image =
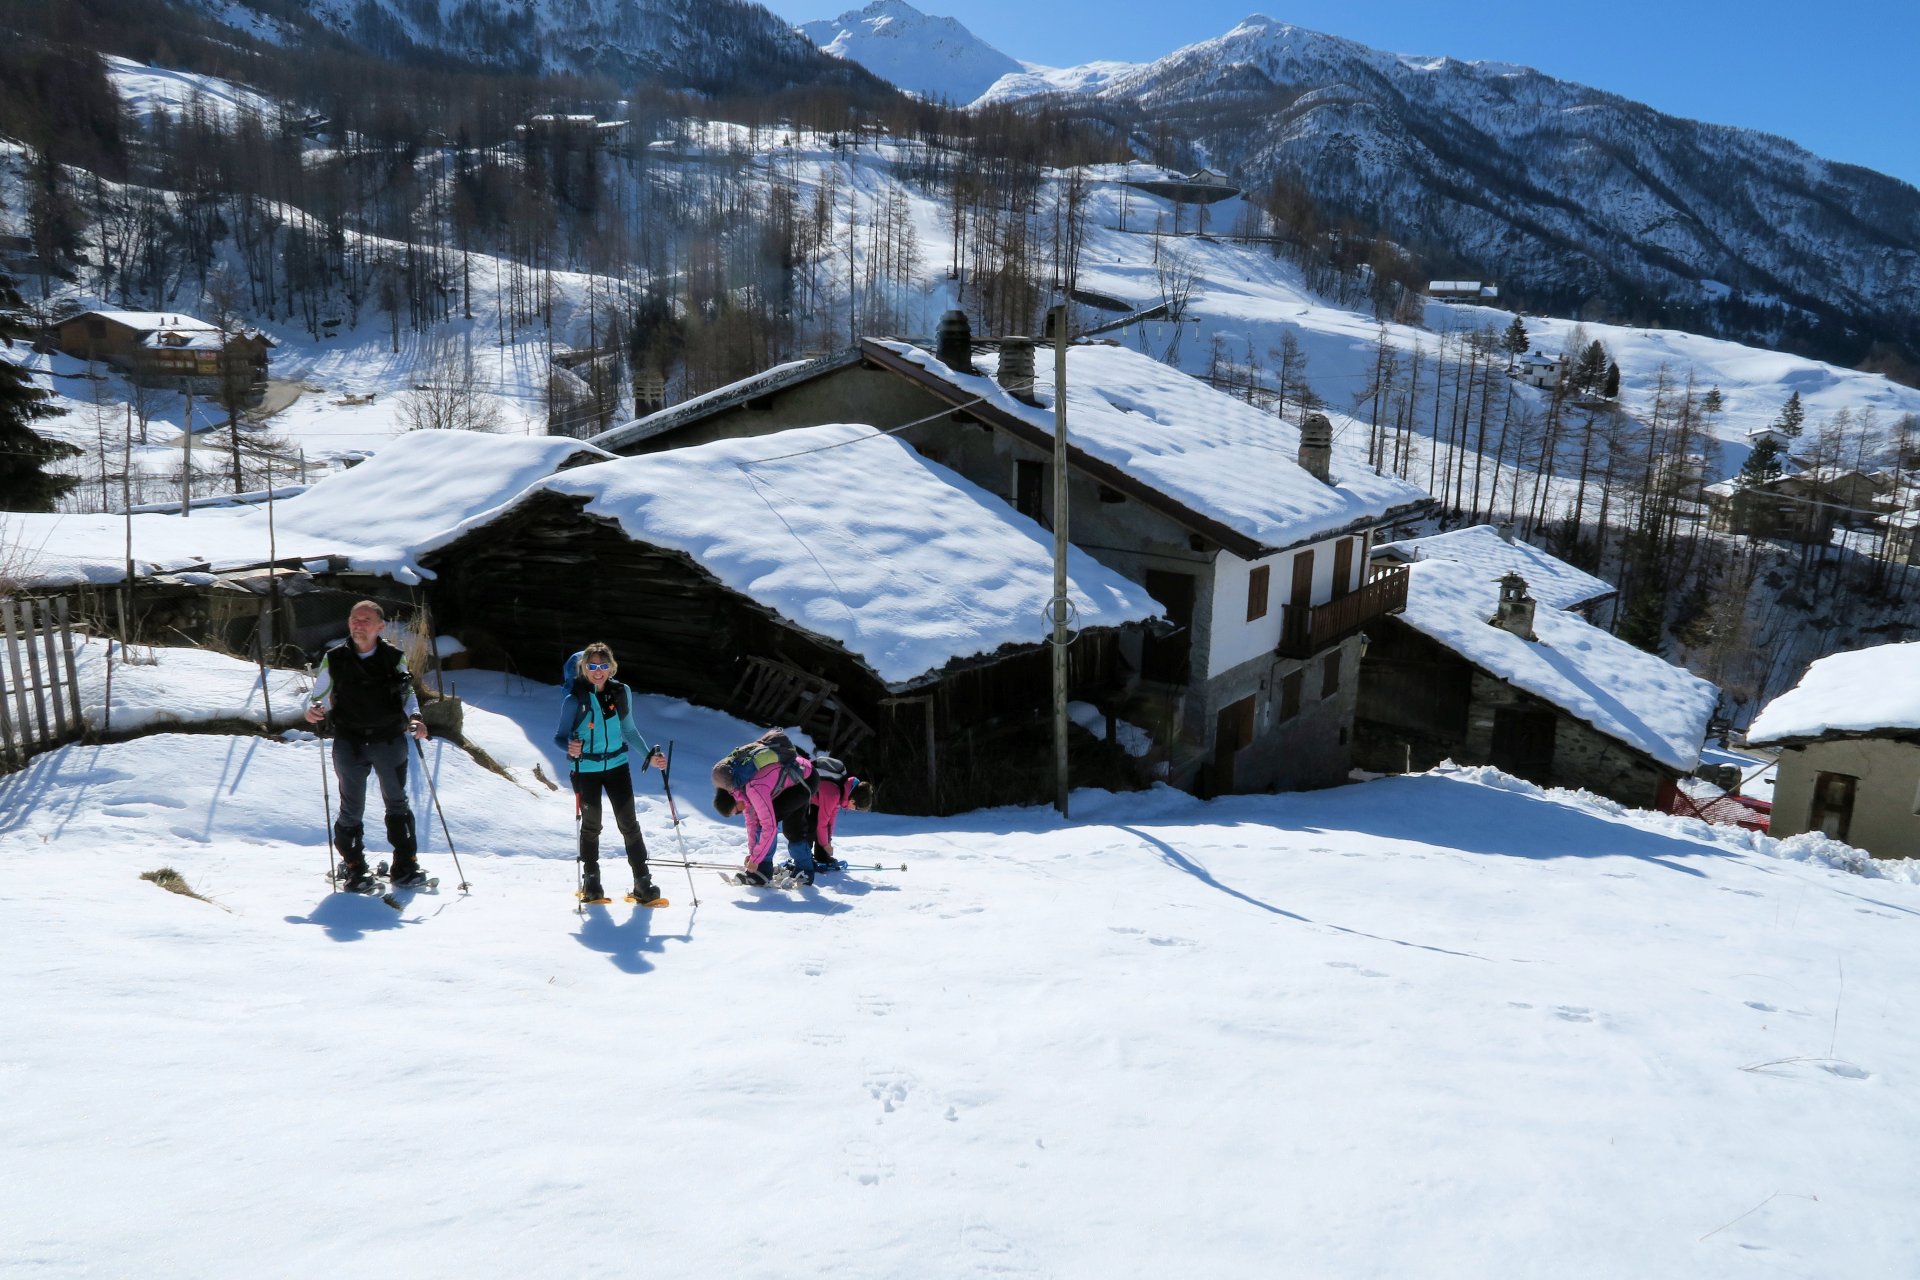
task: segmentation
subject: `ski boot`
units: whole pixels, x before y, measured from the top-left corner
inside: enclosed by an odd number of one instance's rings
[[[633,889],[626,897],[625,901],[630,904],[652,907],[667,905],[667,901],[656,886],[650,883],[636,884]]]
[[[337,877],[338,886],[342,891],[356,893],[368,893],[378,886],[364,857],[350,857],[343,858]]]

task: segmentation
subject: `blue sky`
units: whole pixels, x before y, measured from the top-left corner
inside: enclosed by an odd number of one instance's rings
[[[1830,159],[1863,164],[1920,186],[1920,95],[1909,84],[1920,48],[1920,3],[1915,0],[1834,0],[1821,4],[1775,0],[1618,0],[1590,5],[1492,0],[1471,6],[1423,0],[1300,0],[1264,6],[1254,0],[907,0],[923,12],[954,17],[995,47],[1016,58],[1057,66],[1103,59],[1149,61],[1182,46],[1223,34],[1253,11],[1389,51],[1508,61],[1626,96],[1671,114],[1781,134]],[[859,9],[865,0],[773,0],[771,10],[797,23]]]

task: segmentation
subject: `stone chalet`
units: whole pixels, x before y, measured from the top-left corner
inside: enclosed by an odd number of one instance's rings
[[[1694,770],[1720,693],[1715,686],[1596,627],[1576,613],[1537,601],[1520,573],[1509,572],[1497,581],[1465,563],[1432,557],[1412,563],[1407,609],[1375,627],[1361,666],[1356,758],[1361,767],[1383,772],[1422,771],[1445,761],[1492,766],[1539,784],[1588,790],[1636,807],[1667,809],[1681,780]]]
[[[1402,605],[1405,569],[1368,566],[1373,533],[1432,505],[1425,491],[1332,450],[1330,423],[1318,414],[1301,430],[1139,353],[1105,342],[1071,344],[1066,362],[1070,535],[1074,544],[1146,590],[1166,611],[1158,631],[1119,636],[1120,656],[1131,673],[1123,694],[1100,709],[1151,734],[1150,766],[1174,784],[1203,794],[1337,784],[1347,777],[1361,632]],[[973,343],[964,317],[955,311],[943,320],[936,353],[905,342],[869,339],[845,354],[784,366],[598,436],[593,443],[617,453],[636,454],[809,425],[854,421],[897,432],[910,446],[1049,528],[1053,518],[1054,349],[1040,348],[1047,376],[1036,378],[1032,338]]]
[[[1746,738],[1750,745],[1780,746],[1770,833],[1781,837],[1817,830],[1880,857],[1920,857],[1920,643],[1910,641],[1832,655],[1814,661],[1798,684],[1769,703],[1752,722]]]
[[[228,333],[210,323],[182,313],[95,310],[78,314],[54,325],[54,347],[66,355],[113,365],[141,384],[217,396],[233,384],[250,389],[267,378],[273,340],[254,330]]]

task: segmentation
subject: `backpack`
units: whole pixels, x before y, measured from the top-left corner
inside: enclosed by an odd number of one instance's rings
[[[565,661],[562,679],[559,683],[564,688],[570,688],[576,680],[582,678],[578,665],[584,655],[584,649],[571,654]]]
[[[850,774],[847,766],[839,758],[826,754],[816,754],[811,758],[815,783],[823,782],[844,783]]]
[[[736,748],[714,766],[712,773],[715,785],[739,792],[759,770],[777,762],[782,766],[782,777],[789,782],[805,782],[805,778],[798,770],[796,763],[799,752],[783,730],[774,728],[753,742]]]

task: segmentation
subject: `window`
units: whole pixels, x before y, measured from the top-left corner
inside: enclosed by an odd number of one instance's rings
[[[1342,649],[1336,648],[1323,660],[1321,699],[1333,696],[1340,689]]]
[[[1250,574],[1246,620],[1250,622],[1265,616],[1269,606],[1270,567],[1263,565],[1253,569]]]
[[[1014,504],[1017,511],[1045,525],[1044,493],[1046,474],[1046,465],[1037,461],[1015,460],[1015,481]]]
[[[1280,703],[1278,719],[1283,722],[1291,719],[1299,714],[1304,680],[1302,670],[1294,670],[1282,678],[1280,693]]]

